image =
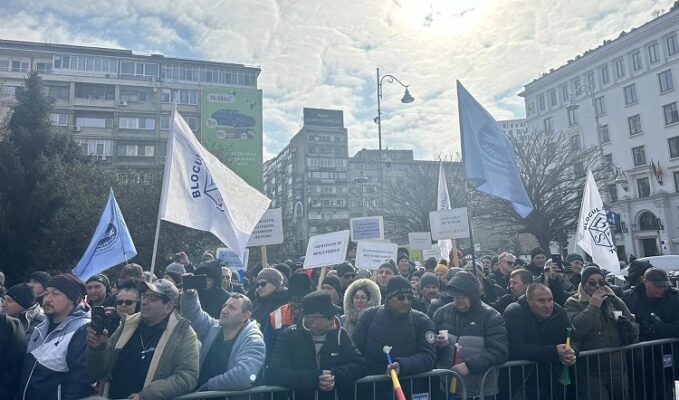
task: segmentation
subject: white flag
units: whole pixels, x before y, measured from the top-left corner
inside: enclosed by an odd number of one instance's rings
[[[437,203],[437,211],[451,209],[451,205],[442,161],[440,163],[438,184]],[[441,254],[441,258],[448,260],[450,252],[452,248],[452,240],[448,239],[443,240],[439,240],[438,243],[440,248]]]
[[[613,241],[612,234],[599,192],[591,170],[588,170],[587,180],[584,191],[576,235],[576,242],[579,247],[590,255],[595,263],[602,268],[614,273],[620,273],[620,268],[615,247]]]
[[[242,261],[248,240],[256,225],[268,208],[271,200],[250,186],[201,145],[190,129],[187,122],[174,110],[169,132],[166,162],[160,203],[159,218],[177,224],[212,233],[228,247],[240,255]]]

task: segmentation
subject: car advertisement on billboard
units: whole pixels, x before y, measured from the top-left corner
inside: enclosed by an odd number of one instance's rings
[[[202,132],[201,136],[203,146],[213,153],[226,165],[252,186],[261,190],[262,158],[262,95],[261,90],[218,87],[204,87],[202,94]]]

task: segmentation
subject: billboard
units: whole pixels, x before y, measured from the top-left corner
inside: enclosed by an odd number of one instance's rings
[[[308,108],[303,108],[304,126],[333,127],[343,128],[343,112],[339,110],[332,110]]]
[[[261,189],[262,163],[262,90],[219,87],[202,87],[202,103],[201,138],[202,145],[216,156],[226,165],[249,184],[257,189]]]

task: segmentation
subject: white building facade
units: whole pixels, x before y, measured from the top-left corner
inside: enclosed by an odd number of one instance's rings
[[[621,216],[616,227],[615,240],[619,256],[633,254],[638,257],[665,254],[679,254],[679,114],[678,110],[679,96],[679,7],[675,5],[670,11],[643,25],[602,44],[525,86],[525,91],[519,95],[525,98],[527,130],[540,129],[546,133],[562,132],[569,137],[572,148],[600,148],[598,160],[608,167],[608,180],[598,183],[606,207]],[[568,246],[570,251],[575,247],[572,239]]]

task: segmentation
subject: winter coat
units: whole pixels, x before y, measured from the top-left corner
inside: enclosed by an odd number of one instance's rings
[[[534,282],[539,282],[550,288],[555,302],[563,306],[568,298],[577,290],[565,274],[560,273],[553,279],[550,278],[550,272],[545,272],[535,279]]]
[[[176,312],[171,312],[166,327],[159,340],[152,357],[150,366],[146,375],[143,389],[138,393],[143,400],[155,400],[170,399],[191,392],[197,384],[199,363],[199,353],[197,337],[188,320],[179,317]],[[110,386],[109,378],[120,352],[134,334],[141,322],[141,315],[137,313],[130,316],[123,315],[120,325],[106,345],[96,349],[86,348],[87,367],[94,379],[105,380],[103,396],[107,396]]]
[[[32,334],[36,327],[46,319],[46,317],[43,310],[39,304],[35,303],[35,304],[24,311],[18,318],[22,325],[26,336],[26,340],[30,340]]]
[[[280,334],[267,367],[267,380],[269,384],[282,386],[295,391],[295,399],[334,399],[334,391],[327,392],[318,390],[319,380],[322,370],[331,370],[335,379],[335,387],[339,399],[353,399],[353,382],[366,375],[366,361],[356,347],[349,334],[342,328],[328,332],[325,341],[317,355],[311,335],[300,323],[289,327]]]
[[[525,266],[525,269],[531,272],[535,278],[539,277],[544,271],[544,266],[543,268],[539,267],[532,262],[531,262]]]
[[[644,341],[665,338],[679,338],[679,298],[675,289],[669,288],[665,293],[662,298],[652,301],[646,296],[645,285],[641,284],[624,292],[622,299],[629,308],[630,312],[635,315],[636,319],[642,327],[640,340]],[[659,321],[651,317],[652,312],[661,320]]]
[[[385,306],[381,305],[364,310],[361,314],[353,335],[353,339],[360,352],[366,357],[368,364],[368,373],[383,375],[386,370],[386,361],[383,347],[387,345],[392,347],[391,355],[394,362],[400,362],[400,376],[407,376],[430,371],[434,368],[436,355],[434,344],[435,338],[433,322],[423,313],[413,310],[408,314],[396,317]]]
[[[356,292],[360,288],[365,288],[370,296],[366,309],[381,304],[381,294],[378,285],[373,281],[369,279],[358,279],[351,283],[346,289],[344,299],[344,315],[342,318],[343,326],[351,336],[353,335],[360,315],[360,312],[356,310],[353,305],[353,298]]]
[[[485,303],[489,305],[495,302],[504,295],[508,293],[506,288],[492,282],[488,278],[483,278],[482,285],[483,285],[482,292],[482,299]]]
[[[443,293],[442,293],[440,298],[432,300],[427,310],[427,315],[429,318],[433,318],[433,316],[438,309],[452,302],[453,298],[448,296]]]
[[[238,334],[233,345],[226,369],[223,374],[211,378],[198,390],[225,391],[239,391],[248,389],[254,385],[256,380],[251,377],[257,377],[264,366],[265,356],[265,347],[262,334],[255,321],[248,321]],[[201,369],[216,338],[223,337],[223,330],[217,319],[212,318],[203,310],[195,292],[184,292],[181,300],[182,306],[182,316],[190,321],[201,344],[199,362]]]
[[[492,367],[506,362],[508,358],[508,343],[507,332],[504,321],[498,312],[478,299],[471,299],[471,307],[468,311],[463,313],[456,310],[453,303],[447,304],[435,312],[433,319],[436,331],[448,330],[449,340],[449,346],[444,348],[437,348],[437,368],[451,369],[454,364],[454,354],[457,344],[460,357],[459,362],[465,362],[471,374],[464,378],[468,396],[477,396],[480,392],[481,380],[486,371]],[[493,373],[494,377],[486,378],[485,395],[490,397],[498,392],[497,375]]]
[[[224,303],[228,300],[230,293],[218,285],[221,281],[220,279],[212,288],[198,291],[198,296],[203,310],[211,317],[217,319],[219,318]]]
[[[94,394],[93,380],[89,375],[85,364],[86,332],[86,325],[90,320],[88,315],[81,308],[76,308],[68,317],[58,324],[56,328],[48,334],[50,319],[46,319],[36,327],[27,346],[21,378],[20,395],[21,400],[80,399]]]
[[[11,399],[15,397],[19,387],[19,380],[22,368],[22,362],[26,348],[26,336],[19,320],[0,313],[0,399]]]
[[[503,315],[507,327],[509,342],[510,360],[525,360],[538,363],[537,367],[532,365],[523,367],[520,374],[513,374],[512,387],[514,391],[513,395],[525,391],[525,399],[559,398],[563,396],[558,380],[563,368],[561,364],[556,346],[566,342],[567,330],[571,325],[565,310],[555,302],[551,316],[545,320],[538,320],[531,311],[525,296],[521,296],[518,301],[508,305]]]
[[[508,306],[513,303],[517,301],[518,299],[514,294],[510,293],[501,297],[495,302],[491,304],[490,305],[500,313],[503,314]]]
[[[509,275],[504,275],[501,271],[497,270],[492,272],[487,276],[487,280],[494,284],[495,284],[506,290],[508,288],[509,284]]]
[[[270,313],[282,305],[288,303],[289,301],[286,288],[282,287],[269,295],[265,297],[259,297],[255,289],[252,299],[253,307],[251,317],[259,323],[260,329],[264,329],[264,325],[268,323]]]

